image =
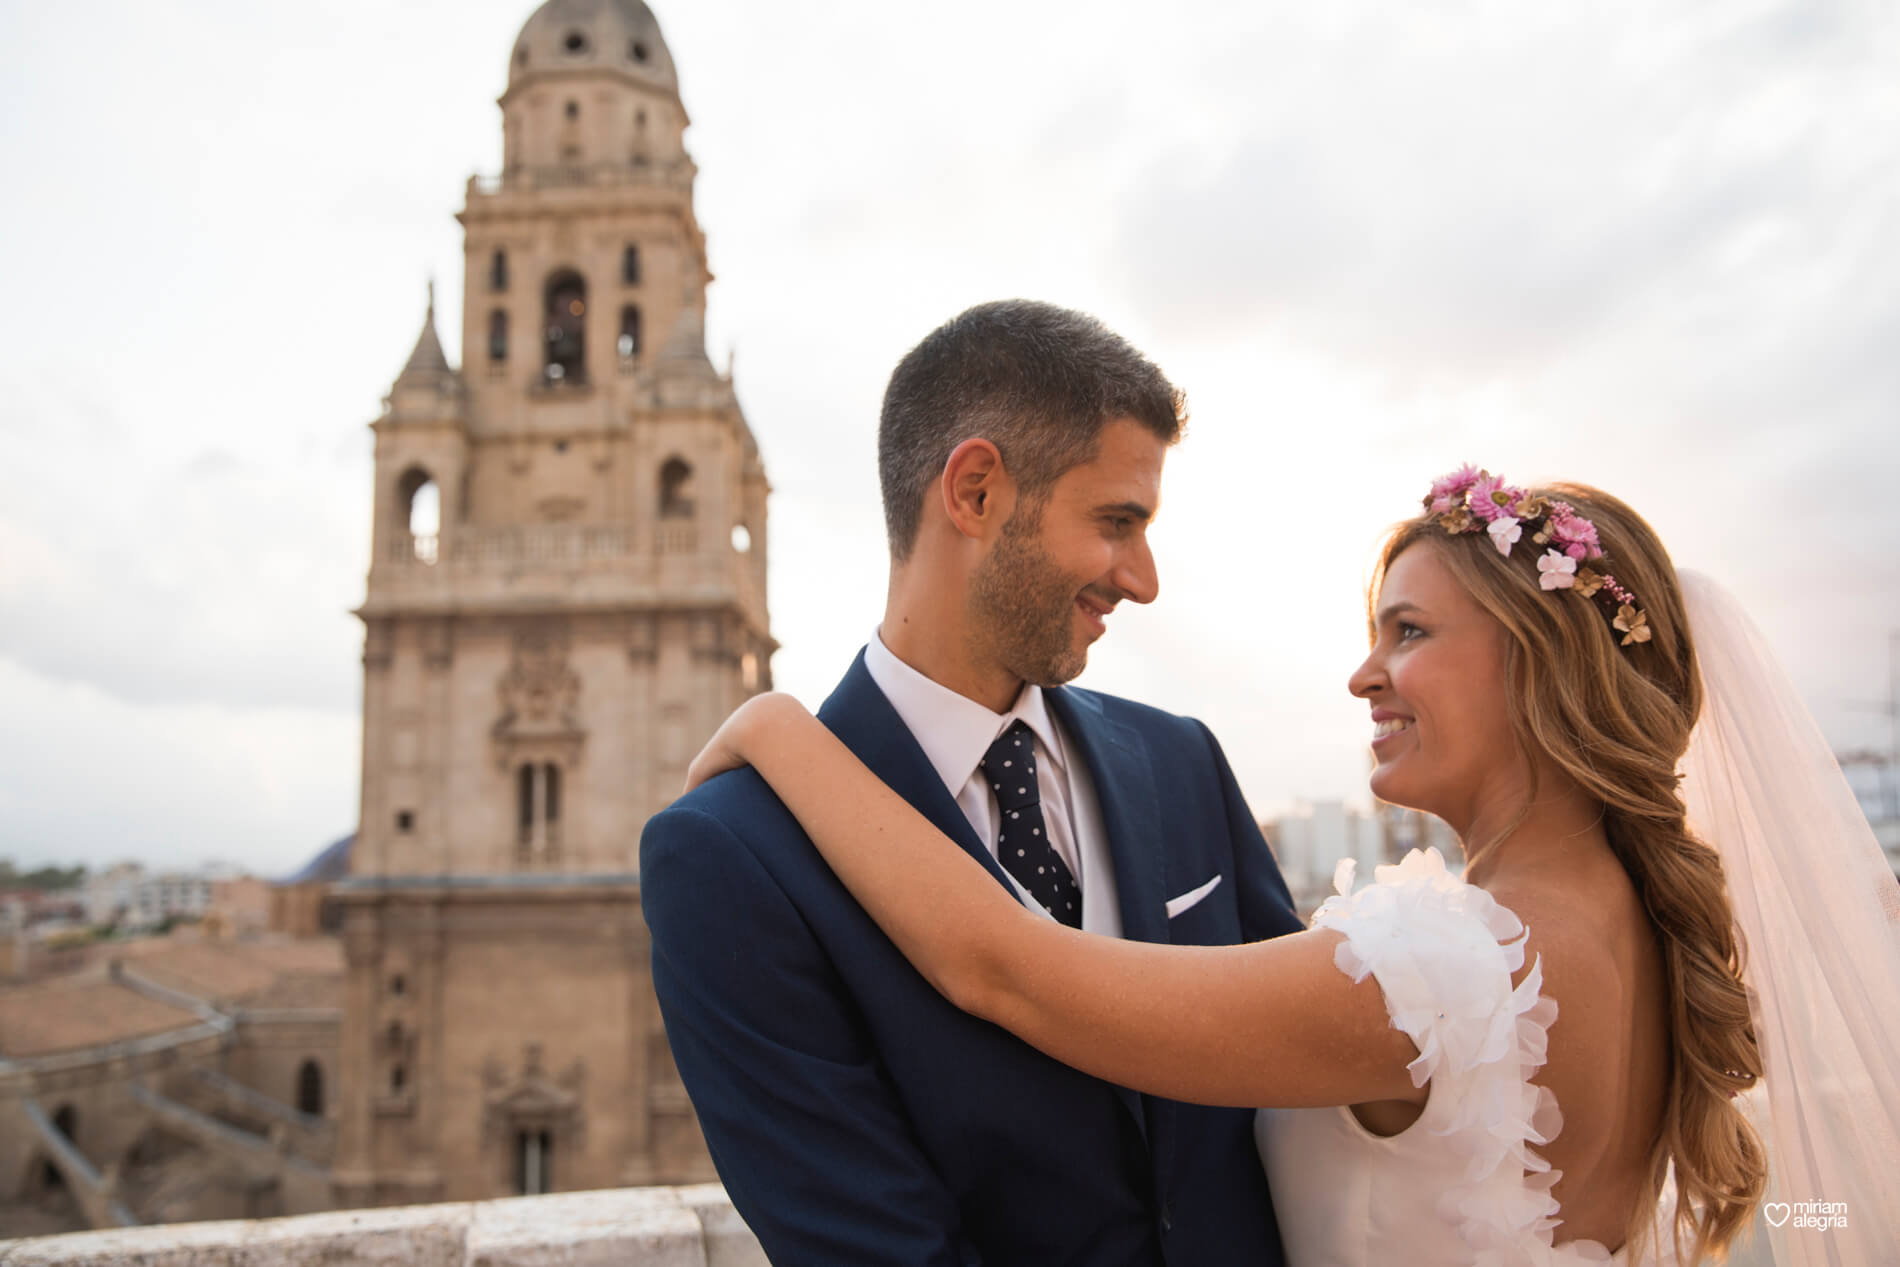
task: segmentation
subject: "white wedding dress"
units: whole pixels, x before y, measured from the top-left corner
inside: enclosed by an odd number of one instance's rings
[[[1336,895],[1320,906],[1312,925],[1345,933],[1335,961],[1355,982],[1371,974],[1382,988],[1392,1024],[1412,1038],[1420,1054],[1410,1067],[1415,1085],[1431,1084],[1427,1106],[1411,1128],[1385,1138],[1367,1131],[1347,1107],[1261,1110],[1255,1134],[1269,1179],[1289,1267],[1452,1267],[1569,1267],[1627,1261],[1594,1241],[1574,1240],[1552,1246],[1560,1208],[1549,1190],[1559,1177],[1533,1149],[1555,1137],[1562,1123],[1555,1096],[1528,1081],[1545,1060],[1547,1029],[1557,1016],[1556,1002],[1540,996],[1542,965],[1535,961],[1518,987],[1511,980],[1524,963],[1524,925],[1487,893],[1452,876],[1436,849],[1411,852],[1400,864],[1377,867],[1375,881],[1351,894],[1352,864],[1341,864]]]

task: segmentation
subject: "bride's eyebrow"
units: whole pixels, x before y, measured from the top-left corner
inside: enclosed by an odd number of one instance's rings
[[[1383,626],[1400,615],[1411,613],[1424,614],[1424,610],[1414,603],[1407,601],[1401,601],[1382,608],[1377,615],[1376,624]]]

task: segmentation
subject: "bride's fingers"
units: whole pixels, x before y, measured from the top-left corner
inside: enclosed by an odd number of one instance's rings
[[[689,765],[685,783],[680,795],[684,795],[718,774],[744,766],[745,761],[723,744],[720,735],[716,735],[695,757]]]
[[[712,737],[690,763],[682,796],[719,773],[739,768],[749,763],[743,751],[755,728],[767,724],[767,719],[788,712],[804,714],[803,706],[790,696],[775,692],[769,692],[749,699],[727,717]]]

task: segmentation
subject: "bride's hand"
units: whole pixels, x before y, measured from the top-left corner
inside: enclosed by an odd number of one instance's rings
[[[773,723],[789,718],[810,716],[802,704],[791,695],[778,692],[768,692],[749,699],[728,717],[689,765],[682,796],[716,775],[753,763],[756,746],[764,730]]]

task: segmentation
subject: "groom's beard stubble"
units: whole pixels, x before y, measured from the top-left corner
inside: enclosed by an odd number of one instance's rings
[[[1040,546],[1041,508],[1033,516],[1013,515],[995,546],[973,576],[970,597],[974,636],[980,649],[1020,679],[1044,687],[1056,687],[1078,676],[1087,663],[1087,647],[1076,647],[1073,611],[1079,587]]]

